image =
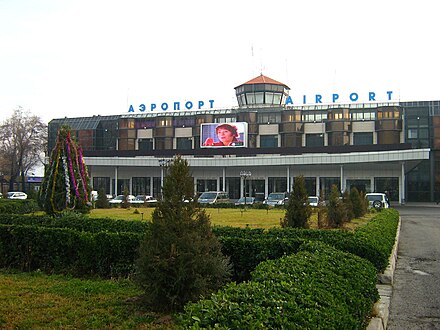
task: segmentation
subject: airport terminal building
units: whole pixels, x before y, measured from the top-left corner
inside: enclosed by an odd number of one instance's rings
[[[377,102],[375,94],[370,92],[366,102],[357,102],[357,93],[349,94],[348,102],[338,103],[339,95],[334,93],[326,104],[321,95],[314,95],[314,105],[307,105],[304,95],[302,105],[296,105],[289,94],[289,86],[263,75],[261,75],[234,88],[239,106],[225,109],[215,109],[213,100],[170,104],[130,106],[127,113],[119,115],[53,119],[49,124],[49,150],[53,150],[58,129],[63,125],[68,125],[82,148],[94,190],[104,189],[109,194],[121,194],[125,187],[133,194],[159,195],[167,165],[174,155],[180,155],[189,161],[197,194],[206,191],[226,191],[233,200],[248,195],[262,201],[270,192],[290,192],[295,176],[304,175],[309,195],[327,195],[334,183],[343,191],[355,187],[365,192],[387,192],[392,202],[401,203],[408,201],[440,201],[440,101],[399,102],[389,99],[385,102]],[[220,135],[227,127],[236,139],[225,145]]]

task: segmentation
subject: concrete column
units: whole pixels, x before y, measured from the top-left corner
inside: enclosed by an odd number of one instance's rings
[[[286,172],[287,176],[287,192],[290,193],[291,189],[291,182],[290,178],[291,180],[290,173],[290,166],[287,166],[286,170],[287,174]]]
[[[318,176],[317,175],[315,184],[316,186],[316,193],[319,198],[320,194],[320,177]]]
[[[265,180],[265,198],[267,198],[268,194],[268,178],[266,175]]]
[[[345,190],[344,173],[343,169],[343,165],[340,165],[340,184],[341,192],[342,194]]]
[[[114,175],[115,182],[114,187],[114,195],[117,196],[118,194],[118,186],[117,188],[118,184],[118,168],[116,165]]]
[[[402,162],[401,165],[401,170],[400,187],[400,204],[404,205],[405,203],[405,162]]]
[[[223,191],[227,192],[225,191],[227,191],[226,186],[226,167],[223,167],[222,172],[222,177],[223,183],[222,181]]]

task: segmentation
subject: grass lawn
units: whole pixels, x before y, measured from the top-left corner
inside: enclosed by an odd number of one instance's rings
[[[57,329],[61,328],[86,329],[172,329],[170,325],[158,324],[154,322],[161,317],[148,311],[143,311],[140,303],[133,299],[142,293],[128,280],[119,281],[105,280],[87,280],[58,275],[47,275],[40,273],[14,273],[4,270],[0,270],[0,329]]]
[[[230,226],[239,227],[262,228],[268,229],[274,227],[280,227],[280,221],[284,216],[286,210],[273,208],[269,210],[258,209],[222,208],[205,208],[205,210],[210,216],[212,225],[217,226]],[[114,219],[131,220],[138,220],[151,221],[151,214],[155,208],[147,207],[136,208],[132,207],[129,209],[118,208],[102,209],[93,209],[89,215],[90,218],[104,218],[106,217]],[[344,229],[351,230],[367,222],[375,213],[367,213],[367,215],[360,219],[355,219],[348,223],[344,224]],[[317,229],[317,213],[315,210],[309,220],[309,228]]]
[[[269,210],[257,209],[223,208],[205,208],[206,212],[210,215],[212,225],[224,226],[253,227],[268,228],[278,226],[280,225],[280,218],[283,218],[285,211],[282,209],[273,209]],[[136,208],[132,207],[129,209],[118,208],[104,209],[93,209],[89,215],[92,218],[101,218],[106,217],[114,219],[137,220],[151,221],[151,215],[154,209],[151,207],[146,207]]]

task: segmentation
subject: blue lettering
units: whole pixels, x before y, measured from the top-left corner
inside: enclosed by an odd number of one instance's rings
[[[193,103],[190,101],[189,101],[185,103],[185,107],[189,110],[193,107]]]
[[[358,96],[359,97],[357,93],[351,93],[350,96],[350,100],[354,102],[358,100]]]
[[[130,105],[128,112],[134,112],[134,109],[132,105]]]
[[[156,108],[156,104],[151,104],[151,111],[154,111]]]
[[[144,112],[146,110],[146,106],[143,104],[142,103],[139,107],[139,111]]]
[[[166,111],[168,108],[168,104],[166,103],[162,103],[161,105],[161,109],[164,111]]]
[[[213,107],[214,100],[209,100],[210,106],[210,108],[214,108]]]
[[[375,92],[369,92],[369,101],[375,101]]]
[[[293,106],[293,101],[290,95],[287,97],[285,104],[287,104],[285,105],[292,104]]]
[[[180,110],[180,102],[174,102],[174,110]]]
[[[203,101],[199,101],[198,104],[198,109],[201,109],[203,107],[204,103]]]
[[[332,97],[333,103],[337,100],[339,99],[339,94],[333,94]]]
[[[394,92],[390,91],[387,91],[388,99],[389,100],[393,99],[392,98],[392,93]]]
[[[316,93],[315,98],[316,103],[322,103],[321,98],[322,100],[322,95],[317,94]]]
[[[306,104],[306,95],[303,95],[303,104]]]

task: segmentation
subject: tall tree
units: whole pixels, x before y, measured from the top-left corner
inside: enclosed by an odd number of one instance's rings
[[[4,121],[0,127],[0,151],[4,159],[0,164],[0,170],[5,176],[9,178],[9,190],[14,190],[14,184],[21,178],[22,190],[26,191],[25,179],[29,171],[37,165],[43,165],[43,158],[47,143],[47,127],[38,116],[33,115],[28,111],[24,111],[23,107],[18,107],[14,112],[12,116]]]
[[[137,261],[137,271],[136,278],[140,287],[144,289],[146,301],[155,309],[164,310],[179,310],[189,301],[198,299],[219,288],[228,277],[230,269],[228,258],[222,255],[219,241],[212,233],[209,217],[194,199],[194,185],[187,161],[178,156],[176,156],[165,177],[162,197],[153,213],[151,228],[147,233],[140,246],[140,255]]]
[[[46,169],[44,179],[40,191],[40,196],[39,201],[41,206],[48,214],[55,215],[65,210],[73,210],[85,213],[90,210],[92,197],[87,167],[83,158],[81,149],[72,138],[68,127],[63,126],[59,129],[55,147],[52,151],[49,163]]]

